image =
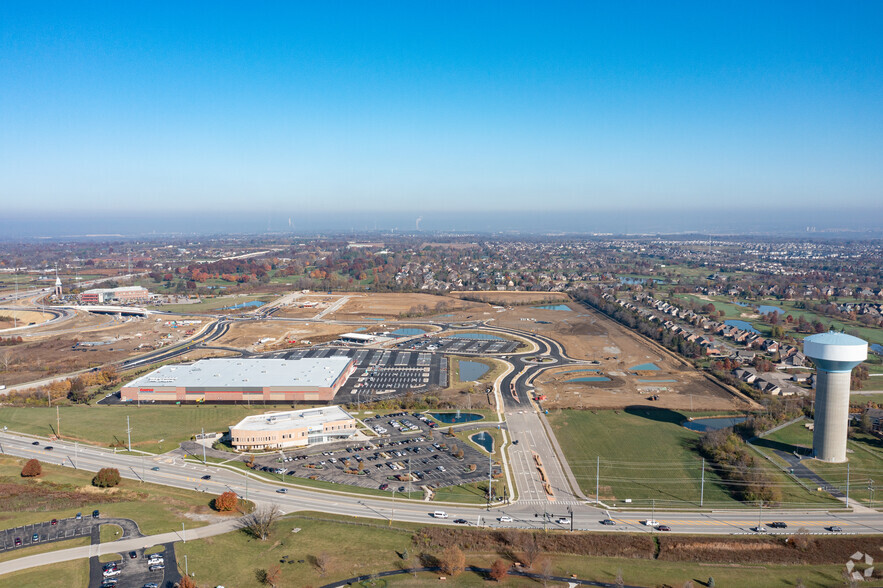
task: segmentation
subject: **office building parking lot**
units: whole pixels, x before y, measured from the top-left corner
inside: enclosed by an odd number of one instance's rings
[[[149,550],[156,552],[145,556],[145,548],[121,553],[122,559],[102,564],[97,557],[90,558],[90,588],[141,588],[147,586],[158,588],[172,586],[179,580],[181,576],[177,569],[177,564],[172,543],[160,546],[161,552],[155,548]]]
[[[420,492],[423,485],[436,488],[486,480],[488,476],[488,456],[455,438],[449,438],[442,431],[434,430],[415,413],[398,413],[364,419],[364,423],[375,430],[379,436],[367,441],[326,444],[321,447],[282,452],[274,457],[266,456],[256,459],[256,467],[282,480],[292,477],[308,478],[369,488],[400,492]],[[462,459],[453,455],[454,451],[463,451]],[[493,466],[496,474],[500,466]]]
[[[91,518],[91,512],[83,514],[79,521],[74,517],[62,519],[54,519],[30,525],[8,529],[0,531],[0,552],[47,542],[59,541],[84,536],[91,536],[93,524],[96,525],[103,521]]]

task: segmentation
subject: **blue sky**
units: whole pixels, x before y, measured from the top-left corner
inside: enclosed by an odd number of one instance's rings
[[[503,210],[532,211],[761,208],[769,205],[823,208],[846,201],[880,210],[883,194],[883,2],[606,2],[426,2],[286,3],[158,2],[0,2],[0,201],[6,210],[26,213],[57,209],[135,211],[248,210],[291,212]]]

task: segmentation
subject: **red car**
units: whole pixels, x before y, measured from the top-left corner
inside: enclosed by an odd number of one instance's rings
[[[57,519],[52,519],[51,521],[51,525],[57,525],[58,521]]]
[[[660,525],[655,528],[659,531],[671,531],[671,529],[669,526],[665,525]]]

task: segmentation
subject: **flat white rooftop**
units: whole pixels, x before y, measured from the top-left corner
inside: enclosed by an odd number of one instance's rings
[[[126,387],[184,387],[195,388],[204,387],[221,388],[258,387],[331,387],[346,369],[351,359],[347,357],[330,357],[324,358],[281,359],[249,359],[227,358],[204,359],[188,365],[178,365],[164,366],[129,383]]]
[[[246,417],[236,425],[232,426],[231,430],[261,431],[282,430],[305,427],[319,427],[329,422],[353,419],[353,417],[338,405],[300,410],[268,413]]]

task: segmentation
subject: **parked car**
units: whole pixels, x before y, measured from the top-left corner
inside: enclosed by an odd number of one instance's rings
[[[39,535],[38,533],[34,533],[32,537],[32,542],[38,542],[39,540]]]
[[[15,546],[20,546],[22,545],[22,541],[21,538],[17,537],[15,539]]]
[[[130,551],[129,554],[130,559],[136,559],[137,557],[137,552],[135,551]]]
[[[164,570],[164,564],[157,564],[153,565],[150,565],[148,569],[152,572],[155,571],[159,571]]]
[[[99,518],[100,515],[99,510],[93,510],[92,514],[92,518]]]
[[[52,519],[50,523],[53,527],[54,526],[58,524],[58,520],[56,519]]]
[[[82,514],[83,513],[79,512],[77,514],[76,512],[75,519],[78,520],[82,520]]]

